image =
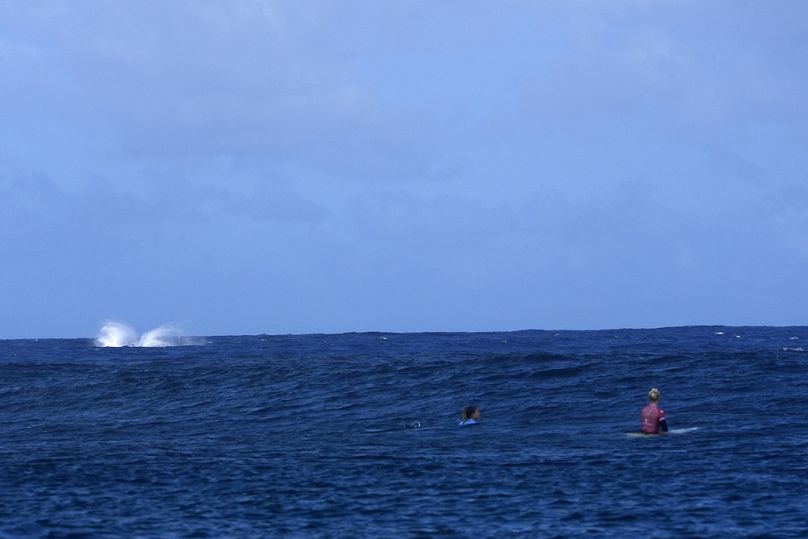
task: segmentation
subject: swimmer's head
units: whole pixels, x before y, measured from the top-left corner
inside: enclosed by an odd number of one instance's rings
[[[480,418],[480,413],[479,408],[475,405],[468,405],[463,408],[462,415],[462,420],[472,419],[476,420]]]
[[[648,400],[654,403],[658,403],[661,397],[660,391],[656,388],[651,388],[648,393]]]

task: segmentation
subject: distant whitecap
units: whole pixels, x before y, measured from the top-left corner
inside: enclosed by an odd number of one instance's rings
[[[141,335],[131,326],[123,322],[113,321],[106,321],[102,326],[95,340],[96,347],[163,347],[200,344],[204,341],[184,336],[178,327],[171,325],[164,325],[146,332]]]
[[[95,340],[96,346],[103,347],[115,347],[134,346],[138,340],[138,336],[133,328],[127,324],[120,322],[106,321],[100,330],[98,335]]]
[[[172,326],[162,326],[145,332],[140,338],[136,346],[145,347],[157,347],[174,346],[180,343],[178,339],[180,338],[178,329]]]

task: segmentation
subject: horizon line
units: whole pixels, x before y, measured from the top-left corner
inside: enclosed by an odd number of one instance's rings
[[[235,337],[255,337],[262,336],[277,337],[300,336],[333,336],[359,334],[378,334],[401,335],[424,334],[486,334],[532,332],[592,332],[615,331],[652,331],[670,329],[695,328],[779,328],[783,329],[808,327],[808,325],[758,325],[694,324],[646,327],[608,327],[593,329],[551,329],[531,328],[500,330],[482,330],[474,331],[440,330],[402,331],[376,330],[364,330],[328,332],[244,333],[200,335],[190,335],[182,334],[174,336],[180,338],[212,338]],[[0,341],[34,340],[95,340],[98,336],[80,336],[76,337],[0,337]]]

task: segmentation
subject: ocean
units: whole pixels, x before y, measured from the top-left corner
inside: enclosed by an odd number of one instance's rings
[[[808,395],[808,328],[700,326],[643,330],[236,336],[155,340],[151,346],[98,346],[94,339],[0,340],[0,537],[566,537],[588,535],[608,537],[802,537],[808,535],[808,418],[801,408]],[[649,387],[659,387],[671,432],[664,436],[634,436]],[[477,426],[457,427],[463,405],[478,404],[482,418]]]

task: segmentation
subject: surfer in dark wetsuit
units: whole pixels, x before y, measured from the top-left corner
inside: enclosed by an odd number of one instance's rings
[[[664,411],[657,406],[662,396],[657,388],[651,388],[648,393],[649,404],[641,411],[641,432],[644,434],[651,434],[668,433],[668,428]]]
[[[461,420],[458,424],[458,426],[463,426],[476,424],[480,418],[480,413],[479,408],[475,405],[468,405],[463,408],[461,416]]]

